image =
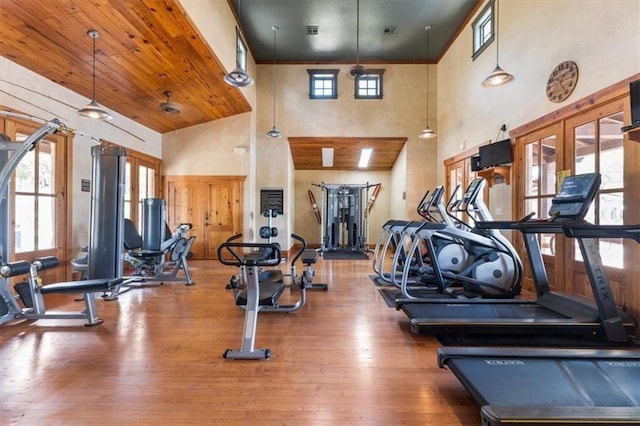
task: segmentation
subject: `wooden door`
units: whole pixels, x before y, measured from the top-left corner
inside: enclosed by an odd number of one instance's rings
[[[187,222],[194,224],[190,234],[197,237],[191,249],[194,259],[217,259],[217,247],[230,236],[242,232],[242,221],[243,205],[242,207],[244,177],[240,176],[221,177],[207,176],[165,176],[165,198],[167,202],[167,220],[172,229],[179,223]]]
[[[561,123],[555,123],[517,138],[516,148],[517,168],[523,171],[516,177],[514,200],[519,200],[515,204],[514,218],[519,219],[533,212],[540,219],[547,218],[552,199],[557,191],[557,173],[563,169],[563,152],[561,148],[564,143]],[[537,237],[548,278],[550,289],[556,291],[564,291],[563,273],[565,266],[564,259],[564,236],[559,234],[539,234]],[[524,268],[523,288],[532,293],[536,292],[532,276],[527,253],[521,232],[512,233],[515,247],[522,261]]]
[[[565,139],[567,143],[565,147],[566,168],[572,170],[574,174],[597,172],[601,174],[602,180],[599,191],[586,218],[587,222],[605,225],[620,225],[624,223],[633,223],[627,217],[632,214],[626,201],[632,191],[630,187],[636,184],[635,177],[624,177],[628,170],[635,160],[632,156],[625,153],[633,143],[624,143],[624,136],[620,129],[624,123],[624,99],[618,99],[569,119],[565,123]],[[598,242],[600,254],[610,280],[615,301],[620,305],[624,303],[627,291],[623,283],[631,278],[624,267],[635,261],[629,256],[636,243],[631,240],[599,238]],[[564,290],[578,295],[589,296],[593,290],[586,274],[579,248],[574,240],[566,239],[565,244],[566,285]]]

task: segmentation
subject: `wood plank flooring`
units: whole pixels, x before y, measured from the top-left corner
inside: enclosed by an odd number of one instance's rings
[[[23,425],[156,425],[161,424],[184,425],[345,425],[471,425],[479,423],[479,408],[450,371],[438,368],[436,360],[437,341],[431,337],[415,335],[409,329],[407,316],[386,305],[367,275],[372,274],[371,261],[318,260],[314,282],[328,282],[329,292],[309,291],[306,307],[294,314],[259,314],[256,347],[272,349],[272,359],[257,361],[224,360],[222,354],[226,348],[240,348],[244,312],[233,304],[231,291],[224,288],[231,274],[237,273],[237,268],[221,266],[217,261],[190,262],[195,287],[172,283],[128,291],[116,301],[97,300],[99,314],[105,322],[97,327],[83,327],[79,321],[33,321],[0,325],[0,424]],[[48,306],[55,302],[66,309],[79,309],[71,297],[47,300]]]

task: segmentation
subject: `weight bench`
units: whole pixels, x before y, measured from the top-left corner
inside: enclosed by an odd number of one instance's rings
[[[311,266],[316,263],[318,259],[318,252],[315,250],[308,249],[310,250],[304,250],[301,257],[302,262],[305,267],[302,276],[302,283],[307,289],[320,290],[324,291],[328,290],[328,284],[313,284],[312,281],[315,272]]]
[[[7,311],[0,319],[0,324],[12,319],[85,319],[87,326],[97,325],[104,321],[97,316],[94,293],[109,291],[114,287],[123,282],[122,278],[98,279],[64,282],[46,285],[40,285],[40,278],[37,271],[55,267],[59,264],[58,258],[51,256],[36,259],[31,263],[24,261],[11,262],[0,267],[0,295],[7,306]],[[43,296],[47,294],[77,294],[82,292],[86,310],[80,312],[68,311],[47,311]],[[14,288],[18,296],[14,296],[9,290],[7,278],[27,274],[29,275],[28,281],[15,284]],[[16,300],[20,299],[26,308],[22,309]]]

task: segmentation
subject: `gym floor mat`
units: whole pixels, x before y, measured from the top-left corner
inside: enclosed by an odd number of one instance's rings
[[[350,250],[345,250],[340,249],[332,251],[325,251],[321,254],[325,260],[368,260],[369,258],[367,254],[362,252]]]

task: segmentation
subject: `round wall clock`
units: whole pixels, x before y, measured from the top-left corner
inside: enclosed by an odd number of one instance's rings
[[[556,103],[562,102],[568,98],[574,90],[578,81],[578,67],[576,63],[572,61],[564,61],[554,68],[549,76],[546,87],[546,94],[549,101]]]

